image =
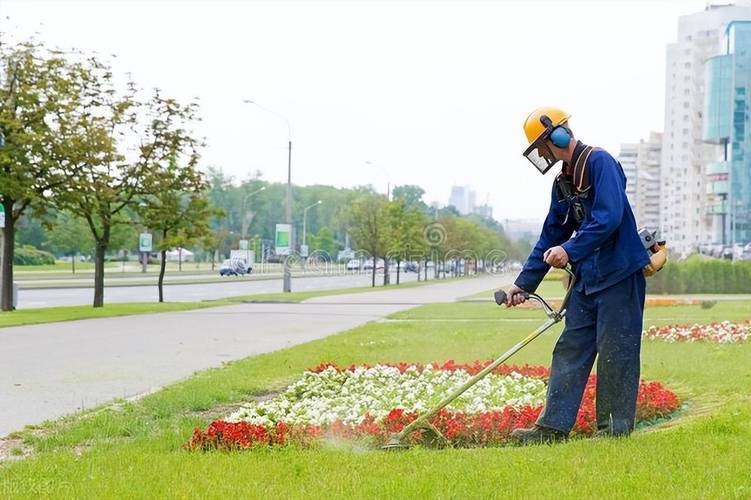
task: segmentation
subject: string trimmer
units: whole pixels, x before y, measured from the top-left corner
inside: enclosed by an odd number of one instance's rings
[[[466,391],[551,327],[561,321],[565,317],[567,303],[575,282],[575,277],[569,265],[564,270],[569,275],[565,295],[558,308],[554,309],[540,296],[534,293],[524,293],[526,297],[540,303],[548,319],[539,327],[489,365],[443,399],[435,406],[404,427],[402,431],[391,436],[382,449],[405,449],[410,447],[406,442],[411,434],[416,431],[422,431],[422,440],[425,445],[444,446],[449,442],[430,421],[438,412],[459,397]],[[494,293],[495,302],[499,305],[507,304],[508,298],[504,290],[500,290]]]

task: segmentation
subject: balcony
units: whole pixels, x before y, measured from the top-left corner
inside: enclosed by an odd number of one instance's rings
[[[728,203],[725,201],[709,204],[705,205],[705,213],[708,215],[723,215],[728,213]]]
[[[725,161],[720,161],[718,162],[714,162],[706,164],[706,175],[719,174],[729,174],[729,162]]]

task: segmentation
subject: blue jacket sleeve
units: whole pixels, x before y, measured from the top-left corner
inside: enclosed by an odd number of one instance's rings
[[[593,156],[589,167],[590,183],[594,196],[589,220],[577,231],[576,236],[562,245],[572,262],[576,263],[599,248],[615,231],[621,223],[624,211],[623,193],[625,189],[624,180],[617,162],[609,154],[601,153]]]
[[[551,196],[551,204],[539,238],[535,246],[524,265],[523,269],[515,281],[516,285],[528,292],[534,292],[548,271],[550,266],[544,262],[543,255],[549,248],[560,245],[569,239],[574,230],[573,224],[569,222],[564,225],[568,209],[568,203],[564,201],[558,201],[555,182],[554,181]]]

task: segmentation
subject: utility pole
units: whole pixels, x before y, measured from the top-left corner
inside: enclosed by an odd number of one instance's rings
[[[287,293],[291,292],[291,272],[289,259],[290,259],[294,244],[293,232],[291,228],[292,221],[291,210],[292,197],[291,178],[291,163],[292,147],[291,134],[288,141],[288,173],[285,214],[286,223],[290,225],[290,232],[289,253],[284,257],[283,264],[283,292]]]
[[[294,248],[294,233],[291,228],[292,222],[291,208],[292,200],[291,171],[292,141],[291,138],[291,126],[289,120],[282,115],[259,104],[252,100],[246,99],[242,101],[248,104],[252,104],[267,112],[272,114],[285,121],[288,129],[288,174],[285,213],[285,223],[289,224],[290,230],[289,253],[283,259],[283,292],[287,293],[291,291],[291,272],[289,259]]]

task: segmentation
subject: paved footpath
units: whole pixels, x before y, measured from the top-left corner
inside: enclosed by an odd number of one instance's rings
[[[315,298],[298,304],[246,304],[191,311],[67,322],[0,329],[0,436],[21,428],[118,398],[142,394],[187,377],[197,370],[220,366],[222,362],[277,350],[333,334],[421,304],[452,301],[462,297],[505,285],[511,281],[510,276],[496,275],[407,288]]]

